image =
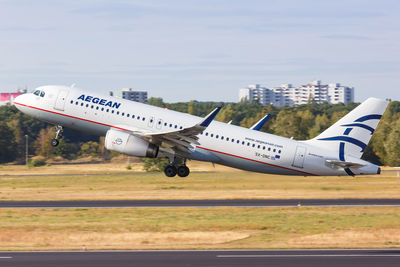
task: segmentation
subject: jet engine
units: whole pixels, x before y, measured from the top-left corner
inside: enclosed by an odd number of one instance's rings
[[[106,149],[133,156],[156,158],[159,150],[159,147],[146,141],[139,137],[129,134],[129,133],[113,129],[107,131],[105,139],[105,147]]]

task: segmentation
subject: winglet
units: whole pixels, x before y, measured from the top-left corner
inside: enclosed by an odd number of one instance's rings
[[[199,123],[199,126],[206,127],[210,126],[209,125],[212,121],[217,115],[221,109],[221,107],[217,107]]]
[[[268,114],[261,119],[249,129],[254,130],[258,131],[262,128],[265,123],[269,118],[272,115]]]

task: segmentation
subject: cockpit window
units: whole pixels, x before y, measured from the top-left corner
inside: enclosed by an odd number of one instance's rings
[[[38,90],[36,90],[32,93],[38,96],[40,95],[40,91]]]
[[[40,92],[40,97],[44,97],[45,96],[45,92],[43,91]]]

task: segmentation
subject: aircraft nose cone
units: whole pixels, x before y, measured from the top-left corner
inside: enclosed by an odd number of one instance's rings
[[[15,98],[13,102],[14,106],[19,110],[22,111],[22,108],[26,105],[25,100],[27,96],[24,94],[22,95],[20,95]]]

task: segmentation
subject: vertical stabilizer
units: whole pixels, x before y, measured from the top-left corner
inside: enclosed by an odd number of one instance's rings
[[[326,130],[316,137],[305,142],[318,146],[323,149],[327,149],[335,151],[338,151],[339,160],[345,161],[344,155],[350,155],[354,157],[361,158],[361,157],[385,110],[388,104],[388,101],[375,98],[369,98]]]

